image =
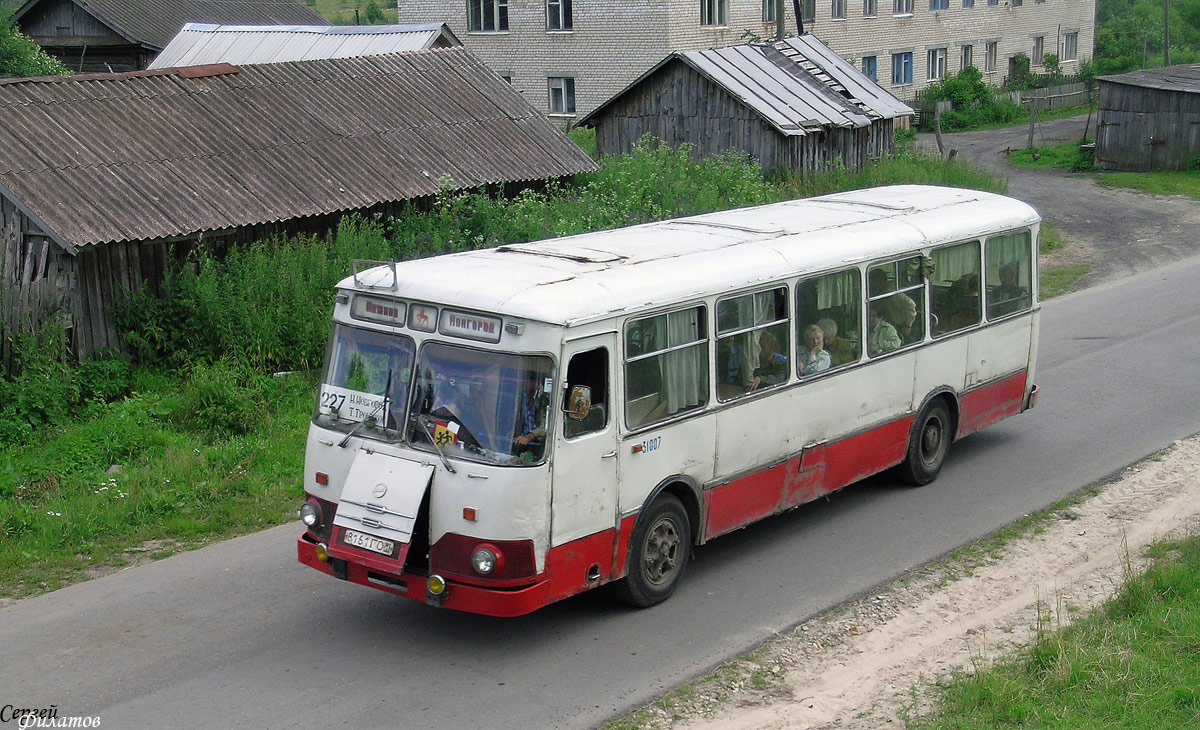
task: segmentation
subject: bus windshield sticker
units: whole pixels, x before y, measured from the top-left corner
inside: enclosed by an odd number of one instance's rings
[[[501,319],[497,317],[489,317],[448,310],[444,310],[440,322],[440,332],[446,335],[492,343],[499,343],[501,334]]]
[[[398,327],[404,326],[405,317],[405,307],[404,303],[388,299],[363,295],[356,295],[352,301],[350,315],[356,319],[365,320]]]

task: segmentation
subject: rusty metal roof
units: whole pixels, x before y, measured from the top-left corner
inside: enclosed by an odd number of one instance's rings
[[[743,44],[719,48],[672,54],[580,121],[577,126],[593,126],[610,104],[670,63],[685,63],[738,99],[784,135],[802,136],[827,127],[854,128],[869,126],[874,120],[910,115],[913,110],[885,91],[810,34],[770,44]]]
[[[73,0],[74,4],[95,17],[128,40],[155,49],[162,49],[187,22],[256,25],[326,25],[326,21],[301,0]],[[46,0],[28,0],[14,13],[14,19],[18,20],[36,6]]]
[[[0,190],[66,249],[124,240],[156,239],[352,210],[436,193],[444,175],[458,188],[565,176],[596,169],[594,162],[508,85],[462,47],[381,56],[268,64],[238,68],[227,64],[160,71],[0,80]]]
[[[251,64],[375,55],[426,49],[433,47],[463,45],[444,22],[398,25],[344,26],[258,26],[187,23],[147,68],[154,69],[217,63]]]

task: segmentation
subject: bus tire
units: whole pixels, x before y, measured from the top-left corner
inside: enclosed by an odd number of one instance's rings
[[[663,494],[654,500],[638,521],[630,542],[629,571],[625,578],[615,585],[617,597],[629,605],[645,608],[658,604],[670,597],[680,583],[686,569],[691,549],[690,524],[685,510],[679,499],[670,494]]]
[[[927,484],[935,479],[943,466],[952,438],[952,421],[949,409],[941,397],[929,402],[922,410],[914,422],[914,426],[910,436],[905,458],[898,468],[900,478],[909,485],[920,486]]]

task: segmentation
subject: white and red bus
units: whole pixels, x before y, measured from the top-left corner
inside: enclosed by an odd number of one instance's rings
[[[550,240],[391,264],[368,263],[338,285],[327,362],[307,442],[299,560],[329,575],[433,605],[496,616],[515,616],[609,582],[632,604],[648,607],[669,597],[683,575],[693,546],[894,467],[900,480],[919,485],[936,478],[952,441],[1034,406],[1038,317],[1036,255],[1040,216],[1025,203],[990,193],[926,186],[898,186],[850,192]]]

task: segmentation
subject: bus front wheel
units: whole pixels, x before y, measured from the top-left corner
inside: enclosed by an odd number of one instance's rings
[[[686,569],[691,547],[690,525],[684,507],[678,498],[668,493],[656,498],[639,520],[631,539],[628,575],[616,585],[617,595],[624,602],[637,607],[646,608],[666,600],[676,589]]]
[[[952,423],[949,410],[943,399],[936,399],[927,404],[917,417],[909,441],[905,459],[899,467],[899,474],[903,481],[915,487],[927,484],[935,479],[943,465],[952,439]]]

